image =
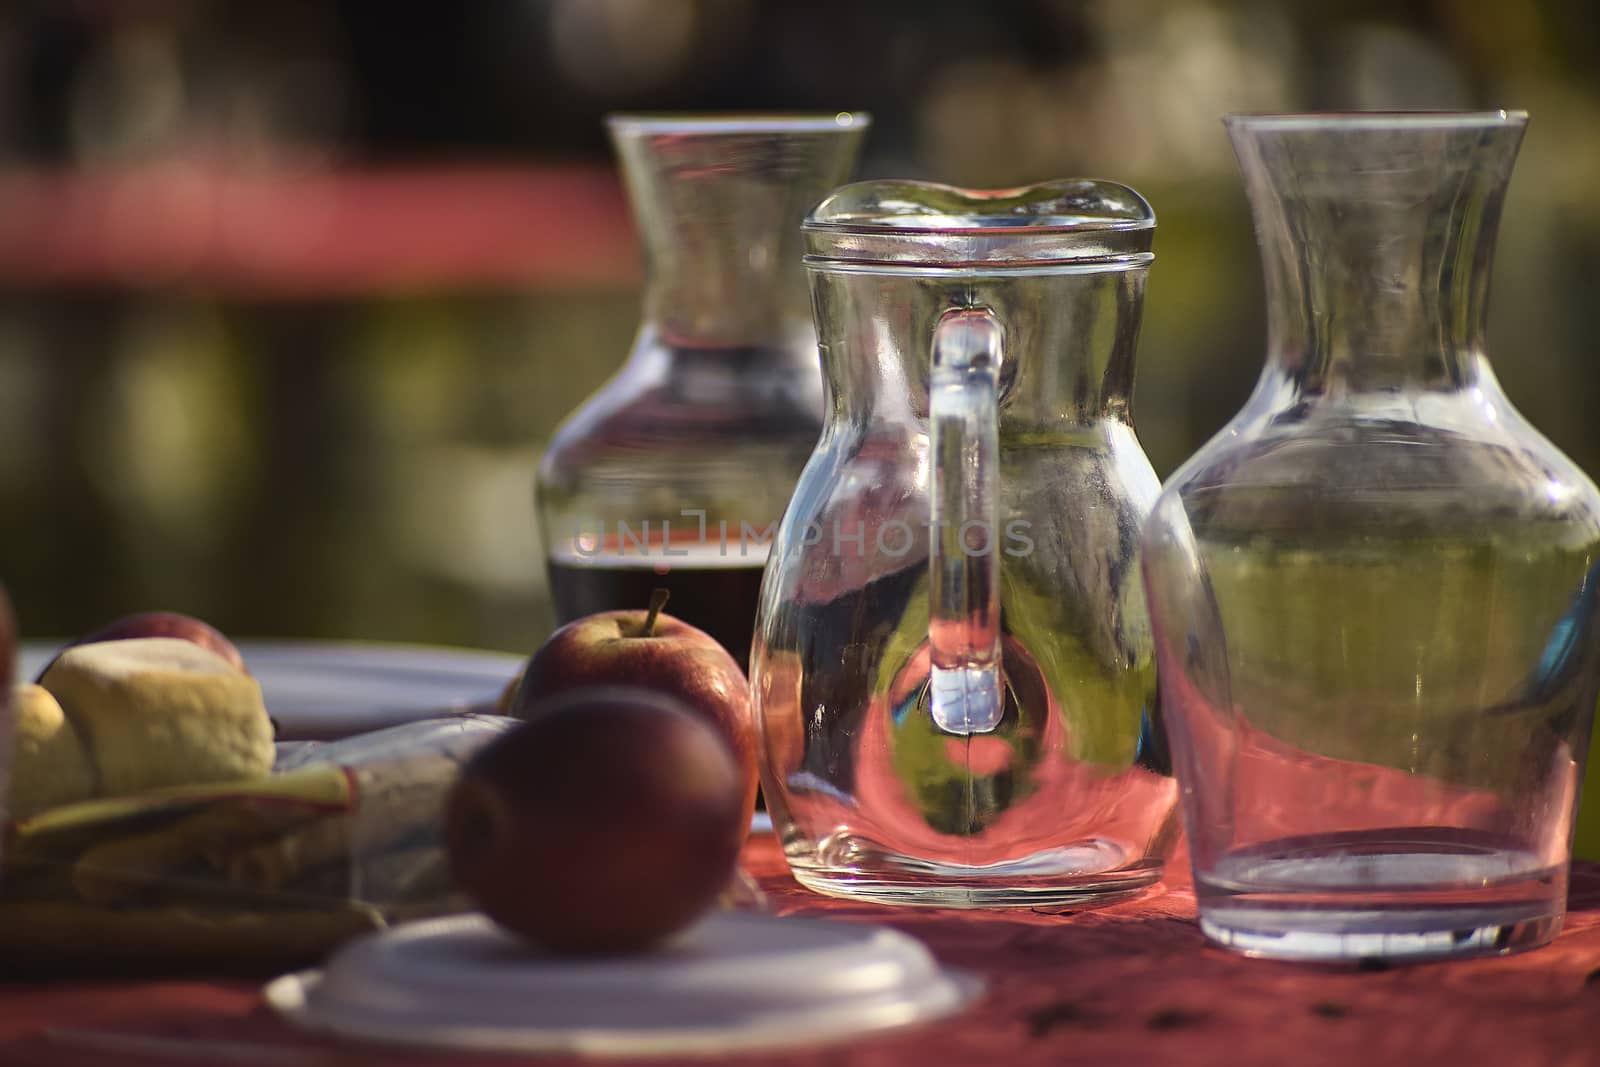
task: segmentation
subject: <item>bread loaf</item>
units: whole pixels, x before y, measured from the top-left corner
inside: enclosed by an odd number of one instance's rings
[[[52,694],[37,684],[22,683],[12,689],[14,736],[9,793],[6,817],[21,820],[54,806],[88,799],[95,794],[95,775],[82,741]]]
[[[181,638],[139,638],[78,645],[64,651],[39,681],[56,699],[83,745],[95,774],[97,796],[116,796],[154,788],[228,781],[265,775],[271,772],[274,754],[272,727],[256,680],[215,653]]]

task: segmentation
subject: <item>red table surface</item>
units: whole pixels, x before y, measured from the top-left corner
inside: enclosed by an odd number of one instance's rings
[[[1375,970],[1251,961],[1209,946],[1199,932],[1185,858],[1180,856],[1165,884],[1136,901],[1071,915],[894,908],[826,899],[802,889],[791,879],[772,837],[753,839],[744,858],[779,912],[883,922],[920,938],[945,962],[983,975],[986,995],[960,1017],[831,1047],[712,1060],[731,1065],[917,1065],[1085,1063],[1286,1064],[1347,1063],[1550,1065],[1600,1063],[1600,863],[1575,864],[1566,929],[1554,945],[1516,956]],[[564,1060],[432,1052],[339,1042],[303,1035],[277,1020],[261,1003],[256,983],[232,981],[122,981],[0,986],[0,1063],[71,1067],[108,1064],[417,1065],[460,1067]],[[112,1044],[94,1045],[105,1034],[117,1035]]]

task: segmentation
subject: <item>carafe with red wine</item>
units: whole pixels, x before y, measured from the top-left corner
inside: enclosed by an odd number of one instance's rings
[[[758,591],[771,540],[821,428],[823,397],[816,342],[801,272],[799,224],[811,207],[848,178],[869,120],[858,112],[821,116],[614,116],[607,121],[644,248],[647,275],[642,322],[630,355],[617,374],[562,423],[541,463],[536,486],[536,506],[558,622],[614,608],[642,608],[654,588],[668,588],[672,613],[713,634],[744,666],[748,660]]]

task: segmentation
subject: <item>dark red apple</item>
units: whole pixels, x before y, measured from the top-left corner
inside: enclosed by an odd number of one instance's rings
[[[557,631],[534,653],[510,702],[509,714],[526,719],[531,708],[550,697],[577,689],[602,685],[625,685],[646,688],[677,698],[698,714],[717,725],[732,748],[743,778],[747,825],[754,810],[758,781],[749,684],[739,665],[715,638],[690,624],[661,612],[667,596],[659,590],[649,610],[621,610],[595,614],[573,621]]]
[[[482,749],[463,769],[445,805],[445,840],[454,879],[494,921],[544,948],[558,952],[601,953],[644,950],[662,941],[705,912],[730,882],[748,824],[742,771],[720,731],[674,698],[646,689],[612,687],[573,691],[532,707],[527,721]]]
[[[159,637],[177,638],[190,641],[219,655],[240,670],[247,670],[242,656],[236,646],[220,631],[199,619],[179,613],[164,611],[150,611],[125,616],[92,633],[72,641],[69,646],[124,639]],[[40,671],[39,678],[53,665],[53,660]]]

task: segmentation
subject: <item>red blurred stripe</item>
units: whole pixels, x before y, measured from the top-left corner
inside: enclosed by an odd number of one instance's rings
[[[626,205],[614,173],[603,167],[461,168],[391,170],[243,171],[189,163],[174,163],[146,168],[102,171],[0,170],[0,283],[21,286],[104,285],[137,287],[186,283],[255,295],[312,296],[443,288],[616,286],[638,278],[638,257]]]

